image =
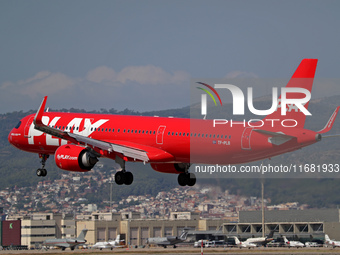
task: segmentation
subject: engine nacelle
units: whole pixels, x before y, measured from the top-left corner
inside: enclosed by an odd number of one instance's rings
[[[153,169],[159,172],[166,173],[173,173],[177,174],[185,172],[186,169],[189,168],[190,165],[185,163],[152,163],[150,164]]]
[[[60,168],[64,170],[80,172],[85,172],[91,170],[98,161],[98,159],[90,154],[90,153],[86,148],[79,146],[68,144],[66,145],[61,146],[56,150],[55,155],[55,159],[56,165]]]

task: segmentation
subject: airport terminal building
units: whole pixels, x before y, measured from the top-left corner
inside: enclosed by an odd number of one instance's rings
[[[40,247],[44,240],[50,238],[68,238],[77,237],[84,228],[89,229],[86,238],[88,245],[92,245],[98,242],[114,240],[118,234],[128,245],[137,246],[145,245],[148,237],[160,237],[180,235],[183,229],[187,228],[191,229],[189,233],[188,242],[192,242],[198,239],[220,240],[222,238],[226,239],[232,236],[237,236],[241,239],[262,236],[262,211],[239,211],[239,222],[230,222],[226,219],[201,219],[199,213],[191,212],[172,212],[169,219],[142,219],[139,213],[135,212],[121,213],[93,213],[89,215],[79,215],[75,217],[70,215],[48,213],[44,214],[41,213],[28,216],[13,216],[8,219],[15,220],[21,219],[21,241],[22,245],[27,245],[34,248]],[[333,239],[340,240],[340,209],[314,209],[312,210],[291,210],[283,211],[277,210],[269,211],[265,211],[265,234],[268,235],[271,230],[275,230],[274,238],[286,235],[289,240],[298,239],[305,241],[309,241],[317,239],[323,240],[326,233]]]
[[[333,239],[340,240],[340,209],[312,209],[310,210],[285,210],[281,211],[279,210],[265,211],[265,235],[269,234],[271,230],[275,230],[274,236],[285,236],[289,239],[307,241],[315,239],[324,240],[324,235],[327,234]],[[223,223],[223,234],[230,236],[238,236],[242,238],[254,237],[258,237],[262,236],[262,211],[239,211],[239,223]]]

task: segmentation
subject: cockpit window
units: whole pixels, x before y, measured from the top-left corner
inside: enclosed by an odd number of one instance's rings
[[[15,129],[18,129],[20,127],[21,123],[21,121],[19,121],[17,125],[16,124]]]

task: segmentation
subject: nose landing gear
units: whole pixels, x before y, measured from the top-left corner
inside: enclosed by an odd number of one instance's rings
[[[45,177],[47,174],[47,170],[45,168],[46,161],[49,157],[49,155],[47,154],[39,154],[39,158],[41,158],[41,162],[42,166],[41,168],[37,169],[36,173],[38,177]]]

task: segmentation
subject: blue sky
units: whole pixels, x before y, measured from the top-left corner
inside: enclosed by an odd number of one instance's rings
[[[150,0],[98,1],[33,1],[1,0],[0,5],[0,32],[1,36],[0,59],[0,112],[35,109],[39,106],[43,96],[49,95],[48,105],[55,109],[75,107],[90,110],[104,108],[144,110],[156,110],[186,106],[190,103],[189,87],[191,78],[220,78],[232,75],[266,78],[289,78],[303,58],[319,58],[316,78],[339,78],[339,64],[340,18],[338,14],[340,7],[340,1],[203,1],[199,0],[191,1],[154,1]],[[340,88],[325,85],[320,91],[320,96],[328,96],[340,93]]]

